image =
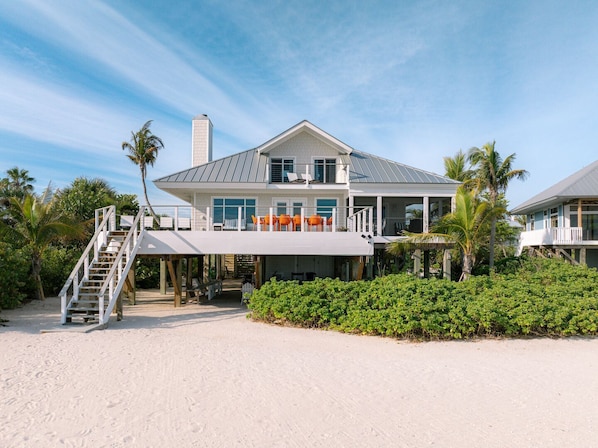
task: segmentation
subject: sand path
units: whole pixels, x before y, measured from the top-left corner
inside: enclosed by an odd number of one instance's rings
[[[598,447],[598,339],[489,340],[473,342],[408,343],[385,339],[265,325],[245,319],[246,309],[234,301],[220,300],[173,309],[171,303],[155,302],[125,308],[125,321],[112,323],[107,330],[88,333],[64,332],[40,334],[40,330],[54,327],[58,319],[59,299],[53,298],[0,314],[11,321],[8,327],[0,327],[0,447],[428,447]]]

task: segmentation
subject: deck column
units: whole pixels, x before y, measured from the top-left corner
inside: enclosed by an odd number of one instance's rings
[[[450,249],[444,249],[443,258],[443,278],[446,279],[450,280],[451,278],[451,253]]]
[[[383,205],[382,207],[383,200],[382,196],[377,196],[377,211],[376,216],[377,224],[375,232],[376,237],[377,236],[381,236],[383,232],[383,215],[382,211]]]

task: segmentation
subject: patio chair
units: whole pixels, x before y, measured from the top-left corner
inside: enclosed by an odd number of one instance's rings
[[[134,216],[130,215],[121,215],[120,220],[120,225],[121,229],[129,229],[133,224],[134,220]]]
[[[290,183],[300,183],[304,182],[304,180],[299,178],[297,174],[298,173],[288,172],[286,174],[288,179]]]
[[[249,302],[251,296],[254,290],[254,288],[253,284],[249,282],[245,282],[242,286],[241,291],[242,292],[241,299],[241,304]]]
[[[171,229],[173,226],[173,218],[171,217],[167,217],[161,216],[160,219],[160,228],[163,229]]]

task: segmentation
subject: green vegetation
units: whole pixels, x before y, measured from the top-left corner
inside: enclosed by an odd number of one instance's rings
[[[513,260],[509,263],[497,264],[497,273],[489,276],[472,277],[468,282],[454,282],[436,279],[418,279],[405,274],[391,275],[366,282],[343,282],[337,279],[320,279],[300,285],[294,281],[283,282],[272,280],[253,293],[249,306],[251,319],[314,328],[323,328],[358,334],[379,335],[402,339],[460,339],[480,337],[498,337],[598,335],[598,270],[571,265],[558,260]]]

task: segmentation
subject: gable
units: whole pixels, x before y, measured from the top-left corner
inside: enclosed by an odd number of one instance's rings
[[[293,139],[300,134],[305,134],[309,135],[315,139],[336,150],[338,154],[349,154],[352,152],[352,148],[309,122],[304,120],[256,148],[259,154],[267,154],[276,148],[282,145],[286,142]]]

